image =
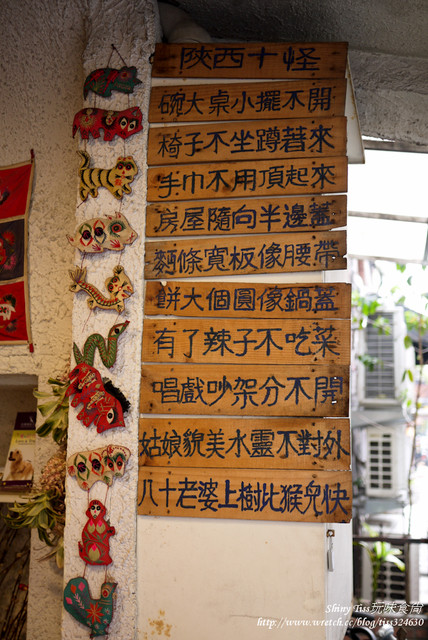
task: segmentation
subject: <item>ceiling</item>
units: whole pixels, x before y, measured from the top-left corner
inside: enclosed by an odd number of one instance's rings
[[[362,135],[394,141],[397,149],[428,152],[428,0],[285,0],[180,0],[179,4],[213,39],[253,41],[347,41],[349,45],[349,57]]]

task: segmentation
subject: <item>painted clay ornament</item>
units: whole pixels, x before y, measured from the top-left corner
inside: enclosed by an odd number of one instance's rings
[[[85,342],[82,353],[74,342],[73,344],[73,353],[77,364],[84,362],[92,366],[94,362],[95,354],[97,348],[102,362],[107,368],[111,368],[114,364],[116,360],[117,350],[117,341],[120,335],[124,332],[130,321],[125,322],[113,325],[109,332],[107,339],[107,343],[101,334],[96,333],[89,336]]]
[[[123,477],[131,453],[129,449],[123,446],[111,444],[104,447],[92,450],[78,452],[70,456],[67,461],[67,467],[69,475],[76,478],[79,486],[82,490],[89,491],[93,485],[98,481],[104,482],[107,486],[111,486],[115,478]]]
[[[104,133],[104,141],[110,141],[117,135],[124,139],[142,130],[142,113],[139,107],[132,107],[125,110],[119,111],[107,110],[96,108],[85,108],[76,113],[74,117],[72,132],[73,138],[78,130],[83,140],[89,139],[89,134],[96,138],[100,138],[100,128]]]
[[[118,251],[122,251],[126,245],[132,244],[138,235],[132,228],[124,215],[119,212],[114,213],[116,214],[87,220],[80,224],[75,231],[74,237],[67,235],[67,238],[71,245],[78,249],[82,253],[101,253],[109,250]]]
[[[99,599],[92,598],[87,580],[82,577],[75,577],[68,582],[64,590],[64,596],[63,601],[65,610],[72,615],[76,620],[84,625],[91,630],[90,638],[108,635],[108,628],[111,622],[113,615],[113,601],[117,584],[113,582],[106,582],[101,585],[101,594]]]
[[[104,505],[98,500],[92,500],[89,504],[86,514],[88,520],[82,532],[82,542],[78,543],[80,557],[86,564],[95,565],[107,565],[111,564],[112,560],[109,554],[109,538],[115,534],[115,528],[105,519],[106,509]]]
[[[129,410],[129,403],[121,392],[109,381],[104,381],[97,369],[84,363],[76,366],[69,374],[70,383],[66,393],[67,397],[74,396],[70,404],[75,407],[82,403],[84,408],[77,414],[77,419],[83,422],[84,426],[88,427],[93,423],[99,434],[109,429],[119,427],[125,427],[123,414]]]
[[[124,301],[134,293],[133,287],[122,266],[118,265],[113,269],[113,276],[105,280],[105,286],[111,297],[104,296],[94,285],[86,282],[86,268],[77,267],[72,271],[68,271],[73,282],[70,286],[70,291],[77,293],[82,290],[90,296],[87,302],[88,306],[91,310],[98,307],[107,310],[116,310],[120,315],[125,307]]]
[[[132,93],[135,85],[142,83],[137,77],[137,70],[135,66],[128,67],[124,66],[120,69],[108,68],[100,68],[93,71],[88,75],[84,83],[83,95],[86,100],[89,90],[103,97],[110,97],[113,90],[123,93],[128,94]]]
[[[85,151],[79,150],[78,152],[82,158],[82,162],[79,171],[80,180],[79,193],[82,201],[85,201],[90,194],[92,198],[97,198],[99,187],[104,187],[108,189],[116,199],[122,199],[124,193],[130,194],[131,190],[130,185],[139,171],[132,156],[119,156],[114,167],[110,169],[90,168],[90,155]]]

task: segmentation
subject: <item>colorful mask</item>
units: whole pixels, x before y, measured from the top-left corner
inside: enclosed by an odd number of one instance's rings
[[[130,321],[125,321],[124,323],[116,324],[110,329],[107,340],[107,346],[105,339],[99,334],[91,334],[84,343],[83,354],[79,349],[75,343],[73,343],[73,353],[77,364],[84,362],[92,366],[94,361],[95,351],[98,349],[102,362],[107,368],[111,368],[114,364],[116,360],[117,348],[117,341],[120,335],[124,332]]]
[[[71,578],[64,590],[64,597],[63,599],[64,607],[76,620],[84,625],[91,630],[90,638],[100,636],[104,636],[108,634],[108,628],[113,616],[113,598],[117,583],[109,582],[103,583],[101,587],[101,595],[99,599],[95,599],[91,597],[88,583],[86,579],[82,577]]]
[[[110,309],[118,311],[121,314],[125,307],[124,300],[129,297],[135,292],[122,266],[119,265],[113,268],[113,276],[109,278],[105,281],[105,285],[110,294],[109,298],[105,297],[95,286],[86,282],[86,268],[76,267],[74,271],[69,271],[70,276],[74,283],[69,287],[72,292],[84,291],[90,296],[87,302],[89,308],[93,309],[97,307],[108,310]]]
[[[109,565],[112,561],[109,552],[109,538],[115,534],[115,528],[105,519],[106,509],[104,505],[98,500],[92,500],[89,504],[86,513],[88,520],[82,532],[82,542],[79,542],[79,555],[84,562],[91,565]]]
[[[110,169],[89,168],[90,156],[86,151],[79,150],[78,152],[82,158],[82,162],[79,169],[80,183],[79,193],[82,201],[85,201],[90,194],[92,198],[97,198],[99,187],[104,187],[108,189],[116,199],[122,199],[124,193],[130,194],[132,189],[128,186],[133,181],[138,169],[135,162],[131,156],[119,156],[114,167]]]
[[[81,110],[75,114],[73,124],[73,138],[79,129],[82,139],[87,140],[90,134],[95,138],[100,137],[100,129],[104,130],[104,141],[110,141],[117,135],[124,139],[142,130],[142,113],[139,107],[132,107],[122,111],[114,111],[95,108],[86,108]]]
[[[108,392],[99,372],[95,368],[83,363],[76,366],[69,374],[70,384],[66,393],[67,396],[74,396],[71,405],[76,408],[81,402],[84,406],[82,410],[78,413],[77,418],[88,428],[93,422],[99,434],[109,429],[119,427],[125,427],[123,413],[128,410],[129,404],[120,391],[116,389],[110,384],[112,392],[116,392],[117,398]]]
[[[68,240],[72,245],[83,253],[100,253],[108,250],[119,251],[123,250],[125,245],[132,244],[138,235],[132,228],[124,215],[116,211],[115,215],[108,215],[104,218],[95,218],[85,221],[78,226],[73,237],[67,235]]]
[[[137,77],[137,70],[135,66],[127,67],[125,66],[118,70],[111,68],[103,68],[97,69],[90,73],[85,80],[83,93],[85,100],[90,90],[96,94],[105,97],[110,97],[113,90],[127,94],[132,93],[135,85],[142,83]]]
[[[108,486],[112,485],[114,478],[123,476],[125,472],[126,464],[130,457],[131,453],[128,448],[118,445],[107,445],[109,446],[92,450],[79,452],[69,457],[67,461],[68,472],[71,476],[75,476],[78,484],[80,488],[86,491],[90,490],[94,483],[98,481],[104,482]]]

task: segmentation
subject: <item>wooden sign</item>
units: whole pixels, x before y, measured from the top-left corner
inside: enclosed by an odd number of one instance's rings
[[[347,199],[345,195],[330,195],[330,196],[259,198],[201,201],[193,200],[189,202],[159,202],[148,205],[146,209],[146,237],[165,237],[199,235],[217,235],[296,232],[301,231],[323,231],[347,225]]]
[[[139,429],[139,466],[162,467],[244,468],[330,470],[347,470],[350,464],[350,425],[348,419],[270,418],[249,419],[245,418],[147,418],[140,418]]]
[[[347,283],[273,284],[257,283],[193,282],[168,282],[148,281],[146,285],[145,310],[146,315],[168,315],[194,317],[204,317],[275,318],[285,319],[300,318],[349,318],[351,310],[351,285]]]
[[[242,83],[204,84],[200,85],[186,84],[162,86],[152,86],[151,91],[149,113],[149,122],[153,123],[245,120],[266,119],[326,117],[343,116],[345,112],[346,78],[324,78],[319,80],[281,81]]]
[[[219,319],[170,319],[144,319],[142,361],[147,362],[222,364],[226,363],[246,365],[251,364],[308,364],[321,365],[339,363],[345,365],[350,365],[350,320],[303,320]]]
[[[346,155],[346,117],[316,118],[281,120],[265,120],[234,122],[221,122],[214,124],[203,123],[188,125],[151,127],[149,132],[147,161],[149,165],[176,164],[199,162],[250,160],[254,162],[265,159],[337,156]]]
[[[183,365],[150,364],[142,366],[140,409],[141,413],[155,414],[224,415],[343,417],[348,416],[349,392],[349,368],[342,365],[323,365],[314,367],[310,365],[292,366],[278,365],[272,370],[272,366],[256,365],[245,367],[227,364],[220,366],[195,364],[190,368]]]
[[[275,234],[247,237],[243,236],[208,239],[180,240],[157,242],[147,242],[145,250],[145,279],[155,279],[189,277],[237,275],[245,275],[257,273],[280,273],[302,271],[313,271],[346,268],[346,231],[285,234]]]
[[[323,231],[347,225],[347,199],[345,195],[330,195],[330,196],[259,198],[201,201],[193,200],[189,202],[159,202],[148,205],[146,209],[146,237],[164,237],[202,235],[217,235],[296,232],[301,231]]]
[[[264,520],[314,522],[349,522],[352,515],[352,476],[350,471],[297,471],[222,469],[186,469],[139,467],[138,515],[226,518]]]
[[[286,43],[216,43],[156,44],[151,77],[212,78],[243,78],[300,79],[345,77],[348,43]]]
[[[347,188],[347,157],[327,157],[329,158],[278,160],[262,160],[258,162],[229,162],[162,166],[148,168],[148,201],[185,200],[196,198],[202,199],[232,197],[292,195],[345,192]]]

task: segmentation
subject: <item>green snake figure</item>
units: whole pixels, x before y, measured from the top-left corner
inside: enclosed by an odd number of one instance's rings
[[[129,320],[122,323],[114,325],[110,330],[107,339],[107,347],[105,339],[101,335],[96,333],[89,336],[85,342],[82,353],[74,342],[73,345],[73,353],[77,364],[84,363],[93,366],[96,349],[98,349],[102,362],[107,368],[111,368],[115,363],[117,351],[117,341],[119,337],[125,330],[129,323]]]

